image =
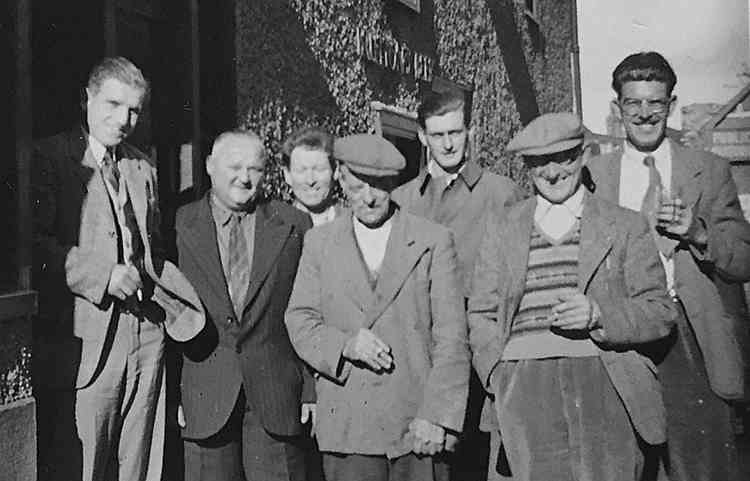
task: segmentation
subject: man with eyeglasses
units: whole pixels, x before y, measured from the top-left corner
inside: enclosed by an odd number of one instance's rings
[[[739,478],[730,402],[746,396],[742,320],[728,300],[740,292],[742,282],[750,279],[750,225],[744,220],[727,160],[707,152],[687,149],[666,138],[667,119],[675,107],[676,97],[672,94],[677,78],[666,59],[656,52],[643,52],[628,56],[614,69],[612,85],[617,95],[612,104],[621,115],[627,137],[623,149],[592,159],[588,164],[594,193],[644,214],[649,221],[667,276],[668,290],[680,313],[676,327],[666,341],[655,343],[647,349],[658,365],[659,377],[663,384],[668,426],[667,446],[661,456],[659,477],[673,481],[696,480],[731,480]]]

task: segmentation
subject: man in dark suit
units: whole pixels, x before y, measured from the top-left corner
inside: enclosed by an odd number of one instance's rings
[[[156,172],[147,156],[125,142],[135,126],[150,88],[141,71],[126,58],[106,58],[92,69],[86,89],[86,121],[84,127],[43,140],[36,145],[34,161],[34,239],[35,283],[40,295],[40,310],[34,326],[34,379],[39,411],[39,479],[84,480],[156,480],[161,479],[165,423],[164,350],[165,333],[177,341],[187,341],[203,329],[204,313],[195,291],[174,265],[164,260],[160,243]]]
[[[667,119],[677,103],[673,91],[677,79],[667,60],[655,51],[627,56],[614,70],[612,85],[617,95],[613,103],[625,126],[627,139],[622,149],[591,159],[588,165],[595,194],[641,212],[649,219],[667,275],[667,287],[681,314],[669,341],[654,345],[652,355],[659,361],[659,375],[663,383],[668,425],[668,453],[663,460],[671,481],[737,479],[737,456],[729,400],[746,398],[745,359],[747,346],[742,345],[746,327],[728,302],[732,290],[741,291],[740,282],[750,280],[750,227],[743,217],[728,162],[712,153],[684,148],[666,137]]]
[[[458,256],[458,269],[464,297],[468,298],[468,285],[483,232],[484,218],[487,214],[500,215],[510,206],[524,197],[521,189],[510,179],[485,170],[470,156],[469,143],[471,138],[470,113],[462,93],[451,91],[429,95],[418,108],[419,140],[427,148],[429,159],[427,165],[416,178],[405,184],[394,192],[394,199],[405,210],[446,226],[453,232]],[[488,460],[488,444],[487,435],[479,432],[479,422],[485,395],[476,374],[472,371],[466,422],[463,438],[457,449],[452,467],[452,479],[458,481],[483,481]],[[493,461],[499,447],[499,440],[494,440],[492,457]]]
[[[206,169],[211,179],[212,189],[201,199],[180,209],[177,214],[176,225],[179,264],[198,292],[208,314],[207,328],[196,339],[185,345],[181,380],[182,388],[181,399],[184,415],[185,476],[187,481],[212,480],[304,480],[306,473],[305,457],[306,441],[301,420],[303,377],[309,375],[291,346],[283,319],[295,277],[304,234],[311,225],[309,218],[296,209],[282,202],[261,200],[258,195],[264,174],[266,155],[260,138],[252,132],[227,132],[218,137],[206,162]]]

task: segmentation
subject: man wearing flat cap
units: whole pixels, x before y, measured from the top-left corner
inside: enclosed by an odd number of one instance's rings
[[[327,481],[372,480],[447,480],[447,468],[440,455],[463,427],[470,363],[467,339],[467,328],[452,236],[446,228],[400,210],[390,197],[398,175],[405,165],[405,159],[391,143],[375,135],[353,135],[335,140],[334,155],[341,163],[341,183],[353,213],[310,231],[306,236],[300,266],[285,319],[290,338],[298,354],[320,374],[317,381],[318,420],[316,429]]]
[[[515,136],[507,148],[524,156],[537,194],[511,208],[503,221],[490,218],[475,269],[469,303],[470,340],[474,365],[493,399],[513,480],[531,481],[578,480],[638,481],[644,464],[638,438],[652,445],[665,442],[665,414],[659,386],[652,362],[637,351],[639,345],[668,335],[676,313],[665,289],[665,276],[647,222],[639,214],[589,195],[582,186],[581,174],[586,152],[580,120],[571,113],[541,115]]]

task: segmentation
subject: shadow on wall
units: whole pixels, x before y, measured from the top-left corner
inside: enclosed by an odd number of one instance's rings
[[[511,91],[514,97],[520,119],[524,126],[540,114],[537,98],[523,46],[513,0],[498,0],[487,4],[495,29],[504,65],[507,71]]]

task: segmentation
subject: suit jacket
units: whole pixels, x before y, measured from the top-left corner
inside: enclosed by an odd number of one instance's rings
[[[668,336],[677,314],[672,302],[666,294],[665,277],[648,225],[640,215],[592,196],[587,195],[581,220],[578,285],[580,290],[595,300],[601,309],[601,329],[591,331],[591,337],[602,349],[600,357],[639,434],[647,443],[658,444],[664,442],[666,435],[666,420],[660,386],[653,363],[637,351],[638,344]],[[512,207],[504,220],[490,219],[477,261],[469,304],[470,341],[473,354],[473,362],[484,384],[489,387],[493,370],[500,361],[515,315],[524,292],[536,198],[530,198]]]
[[[34,280],[39,293],[40,310],[35,323],[35,382],[39,387],[80,388],[92,383],[106,360],[108,342],[112,342],[111,320],[116,316],[118,303],[106,292],[112,268],[118,263],[119,243],[115,217],[103,178],[90,150],[83,129],[76,130],[39,141],[35,147],[33,176],[34,218]],[[145,274],[155,283],[144,315],[149,321],[163,323],[167,333],[180,342],[193,338],[204,326],[205,314],[196,293],[188,281],[173,264],[163,259],[159,228],[159,217],[155,171],[147,156],[124,142],[118,146],[120,178],[125,180],[145,250],[144,259]]]
[[[708,152],[687,149],[669,140],[672,150],[672,185],[692,208],[695,216],[708,232],[708,246],[703,252],[692,245],[681,244],[674,255],[675,288],[686,309],[688,319],[703,355],[711,387],[717,395],[726,399],[739,399],[747,396],[745,374],[747,343],[747,328],[736,310],[721,299],[731,295],[732,286],[725,281],[738,282],[750,280],[750,226],[743,217],[727,160]],[[620,166],[623,150],[617,150],[608,154],[592,158],[588,164],[594,194],[614,202],[619,202]]]
[[[411,445],[405,437],[411,419],[422,418],[455,431],[462,430],[467,396],[470,360],[467,343],[464,305],[456,271],[456,258],[451,235],[444,227],[399,210],[393,217],[392,229],[375,289],[371,288],[353,230],[352,216],[343,216],[308,232],[297,278],[285,319],[295,349],[320,375],[317,381],[317,437],[321,450],[330,452],[401,456],[411,451]],[[378,374],[362,365],[343,360],[341,356],[345,343],[361,329],[368,328],[391,347],[395,365],[391,371]]]
[[[438,223],[447,227],[453,232],[457,250],[459,274],[464,291],[464,295],[468,298],[468,290],[475,260],[483,234],[484,216],[490,213],[501,216],[507,208],[524,197],[522,190],[511,179],[484,170],[474,161],[469,160],[464,166],[454,184],[452,194],[444,198],[442,202],[436,198],[435,182],[425,168],[418,176],[397,189],[394,193],[394,200],[405,210]]]
[[[256,409],[265,428],[270,432],[282,435],[301,434],[300,411],[303,381],[306,371],[292,348],[282,320],[296,274],[304,234],[311,226],[308,216],[287,204],[271,201],[257,205],[254,249],[245,307],[239,320],[235,315],[221,263],[216,231],[208,193],[204,198],[183,207],[176,214],[177,245],[180,267],[195,287],[208,313],[207,328],[194,340],[184,346],[184,362],[181,374],[181,394],[187,425],[183,432],[185,438],[202,439],[215,434],[227,423],[242,385],[250,404]]]

